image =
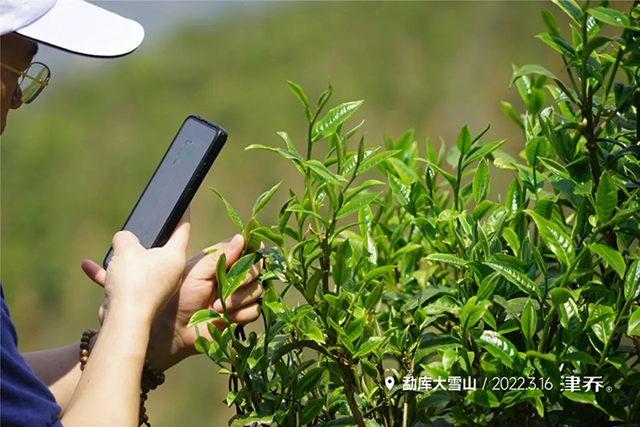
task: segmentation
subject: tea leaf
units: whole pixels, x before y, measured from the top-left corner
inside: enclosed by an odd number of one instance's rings
[[[347,180],[343,177],[330,171],[324,164],[316,160],[307,160],[304,164],[308,167],[314,172],[322,179],[328,181],[337,185],[340,185],[340,181],[345,181]]]
[[[264,208],[274,196],[282,183],[281,181],[269,190],[261,195],[259,197],[256,201],[252,210],[252,217],[256,217],[259,212],[264,209]]]
[[[443,262],[449,264],[459,266],[463,266],[467,264],[467,261],[461,259],[455,256],[450,254],[438,253],[427,255],[426,259],[433,261],[439,262]]]
[[[522,331],[524,336],[527,341],[532,342],[532,340],[535,335],[537,328],[537,314],[535,309],[529,300],[522,313],[521,323]]]
[[[402,207],[407,206],[410,202],[410,190],[407,186],[392,175],[388,175],[389,182],[389,186],[398,201]]]
[[[605,7],[601,6],[589,9],[588,13],[598,20],[602,22],[613,26],[635,30],[639,30],[640,28],[632,24],[628,16],[624,13],[617,10]]]
[[[187,328],[197,325],[197,324],[221,318],[221,314],[212,309],[204,309],[198,311],[192,315],[187,325]]]
[[[512,82],[513,82],[525,75],[532,74],[544,75],[545,76],[557,80],[557,77],[551,72],[545,68],[539,65],[530,64],[528,65],[524,65],[519,68],[515,69],[512,75]]]
[[[488,200],[484,200],[475,207],[473,213],[473,218],[475,221],[479,221],[483,218],[490,212],[498,206],[497,204]]]
[[[383,337],[372,337],[365,341],[359,346],[357,351],[353,354],[353,358],[359,358],[364,356],[370,353],[380,346],[386,339]]]
[[[225,300],[241,286],[251,268],[255,262],[257,254],[253,253],[241,257],[230,269],[227,275],[228,286],[220,292],[221,298]]]
[[[475,340],[480,346],[484,348],[492,355],[500,360],[503,365],[513,369],[515,359],[518,359],[518,352],[516,348],[512,343],[497,332],[493,331],[483,331],[479,338]]]
[[[533,167],[537,165],[537,159],[545,154],[547,150],[547,146],[546,139],[539,137],[531,139],[526,145],[526,149],[525,150],[528,163]]]
[[[305,113],[308,120],[311,121],[313,117],[310,108],[308,99],[306,95],[300,86],[295,83],[291,81],[287,81],[290,89],[297,99],[301,102],[305,109]]]
[[[624,260],[620,253],[608,246],[600,244],[593,244],[589,246],[590,250],[595,253],[607,262],[618,275],[622,279],[625,273],[626,267]]]
[[[611,217],[616,208],[618,199],[617,196],[617,189],[615,184],[609,173],[605,172],[602,176],[596,192],[596,212],[599,224],[605,224]]]
[[[476,202],[479,203],[485,198],[489,190],[490,186],[490,180],[487,162],[483,159],[479,164],[473,179],[473,196]]]
[[[312,141],[314,142],[326,137],[335,132],[338,127],[352,115],[356,112],[363,102],[364,101],[356,101],[342,104],[330,110],[325,117],[318,121],[314,126],[312,132]]]
[[[565,13],[573,19],[576,24],[582,25],[584,16],[582,11],[579,5],[573,0],[552,0],[554,4],[561,8]]]
[[[640,260],[633,261],[628,270],[624,282],[624,293],[626,301],[632,301],[636,299],[640,294]]]
[[[340,219],[345,217],[357,211],[363,207],[370,204],[379,197],[381,193],[368,193],[356,197],[347,203],[342,206],[337,213],[336,219]]]
[[[627,331],[627,335],[634,336],[640,336],[640,307],[634,305],[633,311],[629,320],[628,325]]]
[[[471,148],[471,138],[469,130],[466,124],[459,133],[457,140],[457,147],[460,152],[463,156],[469,152]]]
[[[233,208],[217,189],[210,187],[209,189],[215,193],[224,203],[229,217],[244,234],[245,227],[243,223],[236,211]]]
[[[510,282],[514,284],[524,292],[539,299],[541,298],[541,293],[539,287],[528,277],[523,273],[505,262],[499,261],[490,261],[483,263],[498,272]]]
[[[572,264],[575,260],[575,252],[573,244],[570,238],[562,229],[559,225],[543,218],[539,215],[531,211],[526,212],[534,219],[541,237],[545,244],[556,256],[561,263],[568,266]]]

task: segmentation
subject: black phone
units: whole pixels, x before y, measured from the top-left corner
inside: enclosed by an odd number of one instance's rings
[[[122,228],[135,234],[143,247],[148,248],[162,246],[167,242],[203,180],[227,139],[227,133],[223,128],[196,115],[190,115],[183,123]],[[113,254],[113,248],[110,248],[103,262],[103,267],[107,268]]]

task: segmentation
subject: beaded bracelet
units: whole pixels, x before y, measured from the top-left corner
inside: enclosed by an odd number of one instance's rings
[[[139,411],[139,426],[145,426],[150,427],[149,418],[146,412],[145,404],[150,390],[154,390],[165,382],[165,377],[163,373],[156,371],[150,367],[148,359],[145,359],[141,380],[140,406]],[[88,329],[83,332],[80,344],[80,369],[83,371],[88,361],[90,341],[98,332],[92,329]]]

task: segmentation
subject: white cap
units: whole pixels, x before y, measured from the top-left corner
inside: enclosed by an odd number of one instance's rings
[[[41,43],[82,55],[101,57],[113,57],[125,55],[136,49],[144,39],[144,29],[140,24],[82,0],[0,0],[0,36],[13,32]]]

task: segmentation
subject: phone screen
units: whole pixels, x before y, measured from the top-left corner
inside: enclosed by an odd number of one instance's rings
[[[180,207],[184,212],[190,199],[183,206],[179,206],[184,200],[185,191],[192,185],[198,186],[200,181],[196,179],[194,184],[193,179],[205,174],[213,160],[206,157],[212,157],[211,146],[217,143],[221,146],[226,138],[217,138],[220,134],[224,132],[194,118],[188,118],[184,123],[155,172],[130,216],[124,225],[123,230],[129,230],[137,236],[142,246],[148,248],[159,245],[163,245],[165,241],[157,241],[162,237],[166,240],[175,225],[174,223],[171,230],[166,230],[167,222],[172,216],[176,207]],[[105,266],[109,262],[112,252],[110,250],[105,259]],[[219,150],[214,150],[213,157],[217,154]],[[163,232],[168,235],[162,236]]]

